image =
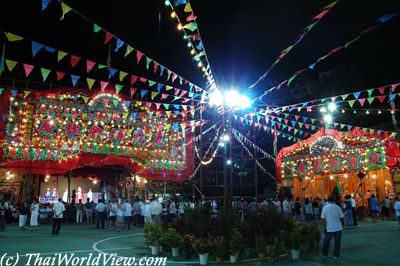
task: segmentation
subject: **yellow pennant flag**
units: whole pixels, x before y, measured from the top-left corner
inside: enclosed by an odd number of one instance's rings
[[[123,71],[120,71],[119,75],[119,79],[121,83],[122,81],[125,77],[126,77],[128,73]]]
[[[192,9],[190,3],[187,3],[185,6],[184,11],[190,13],[192,12]]]
[[[32,92],[30,91],[25,90],[24,92],[24,96],[23,97],[25,98]]]
[[[58,62],[62,60],[67,54],[67,53],[60,50],[58,50],[58,55],[57,60]]]
[[[70,7],[63,3],[61,3],[62,12],[62,16],[61,16],[60,20],[63,20],[66,13],[67,14],[70,10],[71,12],[71,7]]]
[[[154,99],[158,94],[158,92],[153,92],[155,91],[151,92],[151,99],[154,100]]]
[[[134,48],[129,45],[127,45],[126,50],[124,57],[128,56],[133,50],[133,49]]]
[[[23,37],[7,32],[4,32],[7,38],[7,40],[11,42],[12,41],[18,41],[23,40]]]
[[[81,96],[83,99],[85,103],[87,103],[89,99],[89,97],[85,96]],[[84,118],[84,115],[87,115],[85,114],[82,114],[82,118]]]
[[[165,112],[168,118],[169,116],[170,118],[171,111],[167,111]]]
[[[11,73],[15,67],[17,63],[16,61],[6,59],[5,61],[6,61],[7,68],[8,68]]]
[[[89,89],[92,89],[93,83],[94,85],[95,80],[90,78],[87,78],[87,82]]]

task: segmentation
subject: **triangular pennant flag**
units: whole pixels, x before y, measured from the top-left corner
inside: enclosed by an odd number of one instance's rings
[[[152,80],[148,80],[149,87],[150,87],[156,84],[157,82]]]
[[[33,69],[35,67],[32,65],[27,64],[23,64],[23,65],[26,75],[27,78]]]
[[[113,102],[114,106],[117,107],[118,107],[119,101],[116,99],[114,99]]]
[[[162,88],[164,85],[165,84],[159,83],[157,85],[157,90],[160,94]]]
[[[35,57],[39,50],[41,50],[44,46],[42,44],[32,41],[32,56]]]
[[[190,3],[187,3],[184,8],[184,11],[188,13],[191,13],[192,11],[192,9]]]
[[[182,90],[180,94],[180,97],[182,97],[189,91],[183,90]]]
[[[355,100],[351,100],[349,101],[348,102],[348,103],[350,106],[352,108],[355,102]]]
[[[96,24],[93,24],[93,32],[97,33],[98,32],[101,30],[101,27]]]
[[[78,79],[79,81],[80,76],[76,75],[71,75],[71,78],[73,86],[74,88],[76,86]]]
[[[144,54],[139,51],[137,51],[136,54],[137,59],[137,63],[139,63],[141,58],[142,58],[143,55]]]
[[[148,57],[144,57],[146,58],[146,69],[149,69],[149,64],[150,64],[152,60]]]
[[[159,65],[160,64],[155,61],[153,61],[153,72],[155,75],[159,66]]]
[[[74,67],[75,67],[80,60],[81,58],[77,56],[71,55],[71,66]]]
[[[389,96],[389,100],[392,101],[395,99],[396,95],[397,94],[390,94]]]
[[[43,81],[47,81],[46,80],[50,72],[50,70],[49,69],[41,68],[42,78],[43,76]]]
[[[98,69],[108,68],[107,67],[107,66],[102,64],[98,64]]]
[[[86,60],[86,63],[87,73],[91,71],[95,65],[96,63],[92,61],[88,60]]]
[[[85,79],[87,80],[87,82],[89,89],[91,89],[95,81],[94,79],[89,78]]]
[[[132,96],[136,93],[137,89],[138,88],[135,88],[131,87],[130,92],[131,97],[134,97]]]
[[[386,97],[386,95],[380,95],[382,96],[377,96],[377,97],[381,104],[382,103],[385,101]]]
[[[104,44],[106,44],[112,39],[113,35],[110,33],[106,31],[105,35],[105,39]]]
[[[126,57],[132,52],[134,48],[129,45],[126,46],[126,50],[124,56],[125,57]]]
[[[25,99],[31,92],[32,91],[25,90],[23,91],[24,95],[23,98]]]
[[[0,88],[0,95],[3,93],[4,89],[5,88]]]
[[[169,110],[170,104],[163,104],[166,110]]]
[[[158,94],[158,92],[152,91],[151,94],[151,99],[154,100],[154,99]]]
[[[369,104],[373,104],[372,103],[375,98],[376,97],[371,97],[367,98],[367,99],[369,103]]]
[[[385,90],[385,88],[387,87],[383,86],[379,88],[378,89],[378,90],[380,94],[384,94]]]
[[[115,84],[115,89],[117,94],[120,92],[123,86],[120,84]]]
[[[67,54],[67,53],[60,50],[58,50],[58,54],[57,59],[58,62],[62,60]]]
[[[138,76],[132,75],[131,76],[131,85],[132,85],[138,80]]]
[[[141,93],[141,98],[143,99],[146,94],[147,94],[148,90],[143,90],[142,88]]]
[[[358,100],[362,107],[364,104],[366,99],[364,98],[362,98]]]
[[[42,0],[42,11],[47,8],[48,5],[51,0]]]
[[[187,0],[174,0],[174,6],[177,6],[182,5],[187,3]]]
[[[71,8],[62,2],[61,1],[62,17],[61,15],[60,20],[63,20],[66,14],[70,11],[71,11]]]
[[[56,71],[57,79],[57,81],[60,81],[65,75],[65,73],[64,72]]]
[[[108,85],[108,82],[102,81],[100,81],[100,83],[101,91],[104,92],[104,91]]]
[[[167,94],[162,93],[161,98],[161,100],[163,100],[167,99],[169,95]]]
[[[355,42],[361,37],[359,36],[350,41],[345,44],[345,48],[346,48],[351,44],[354,42]]]
[[[172,89],[174,87],[167,85],[166,84],[166,89],[167,91]]]
[[[113,68],[109,68],[109,77],[113,77],[116,73],[118,70]]]
[[[193,13],[189,15],[186,19],[187,22],[196,20],[197,18]],[[196,34],[191,36],[194,42],[196,39],[194,38],[196,38]]]
[[[125,43],[121,40],[117,38],[115,50],[114,48],[114,52],[117,52],[124,44]]]
[[[324,7],[323,9],[329,9],[333,7],[338,1],[335,1],[331,3]]]
[[[119,75],[119,79],[121,83],[127,75],[129,73],[122,71],[120,71]]]
[[[359,97],[361,92],[357,92],[353,93],[354,96],[357,100]]]
[[[6,32],[3,33],[6,35],[7,40],[11,42],[14,41],[18,41],[23,40],[23,37],[16,35],[12,33]]]
[[[188,30],[195,31],[197,28],[197,24],[195,22],[191,22],[187,24],[182,27],[188,29],[190,29]]]
[[[16,61],[6,59],[5,61],[8,69],[11,73],[15,67],[17,63]]]
[[[81,96],[85,103],[88,103],[89,99],[89,97],[85,96]],[[85,118],[83,114],[82,113],[82,118]]]
[[[370,89],[366,91],[368,92],[368,97],[371,97],[372,94],[375,89]]]
[[[342,100],[346,100],[350,94],[344,94],[346,95],[341,95]]]

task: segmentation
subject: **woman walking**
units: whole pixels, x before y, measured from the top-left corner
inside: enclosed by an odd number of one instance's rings
[[[30,224],[32,228],[37,228],[38,224],[38,223],[39,205],[36,199],[33,199],[33,201],[30,207],[31,215]]]

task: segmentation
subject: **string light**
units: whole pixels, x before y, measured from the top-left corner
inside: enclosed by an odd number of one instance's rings
[[[174,10],[172,13],[171,11],[171,17],[174,18],[176,17],[176,14]]]
[[[182,30],[183,28],[182,24],[180,22],[177,27],[178,30]]]

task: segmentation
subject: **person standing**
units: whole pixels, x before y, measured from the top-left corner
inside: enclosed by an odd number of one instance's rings
[[[386,196],[383,201],[382,203],[382,207],[381,214],[382,218],[385,218],[385,220],[389,220],[390,216],[390,201],[388,197],[389,196]]]
[[[356,209],[357,205],[356,207],[356,202],[354,198],[351,195],[350,198],[352,210],[353,222],[353,226],[358,226],[357,220]]]
[[[91,224],[92,222],[92,213],[93,215],[92,208],[92,203],[90,202],[90,198],[87,198],[87,202],[84,205],[85,212],[86,216],[86,222],[87,224]]]
[[[399,195],[396,200],[394,206],[396,216],[398,220],[400,226],[400,195]],[[400,227],[398,230],[400,231]]]
[[[117,203],[116,202],[113,198],[108,207],[109,215],[109,230],[115,230],[116,226],[116,217],[118,209]]]
[[[148,224],[153,222],[152,221],[151,209],[150,205],[147,201],[144,205],[143,210],[144,222]]]
[[[132,206],[128,199],[126,199],[124,205],[124,214],[125,226],[126,226],[129,231],[131,226],[132,220]]]
[[[0,202],[0,232],[4,232],[5,231],[6,219],[6,209],[4,205],[5,205],[4,202]]]
[[[38,223],[39,205],[36,199],[34,199],[30,207],[31,216],[30,223],[31,227],[37,228],[38,224]]]
[[[151,211],[152,223],[157,224],[161,223],[160,222],[160,215],[162,211],[162,207],[159,201],[155,196],[152,201],[149,204]]]
[[[300,200],[297,196],[296,201],[294,205],[294,210],[296,221],[302,221],[302,211],[301,213],[302,206],[300,202]]]
[[[313,198],[312,204],[314,215],[315,220],[318,220],[319,218],[319,203],[317,198],[315,198],[314,200]]]
[[[343,205],[343,209],[345,209],[345,214],[344,214],[346,218],[346,225],[348,226],[352,226],[354,224],[353,219],[352,206],[351,202],[350,195],[346,195],[348,196],[345,196],[345,200]]]
[[[116,231],[118,232],[122,230],[124,226],[124,211],[125,211],[124,207],[124,203],[122,203],[120,199],[119,201],[120,203],[117,204],[116,220],[117,222]]]
[[[62,198],[60,198],[57,200],[59,201],[54,204],[53,209],[54,216],[53,217],[53,221],[52,234],[57,234],[58,236],[61,226],[61,225],[63,218],[63,214],[65,210],[65,207],[63,203],[62,202]]]
[[[369,202],[371,214],[373,217],[373,221],[376,222],[377,222],[379,213],[379,203],[377,199],[376,199],[374,194],[372,194],[370,199]]]
[[[306,198],[304,204],[304,210],[305,220],[309,223],[311,223],[313,219],[313,211],[312,204],[309,199],[310,198]]]
[[[99,229],[101,225],[101,229],[104,229],[105,218],[106,210],[106,206],[103,202],[103,200],[99,199],[98,203],[95,209],[97,214],[96,217],[97,221],[96,226],[97,229]]]
[[[139,199],[137,197],[134,201],[133,208],[133,225],[136,226],[141,226],[142,224],[141,222],[140,207]]]
[[[79,199],[79,201],[76,205],[76,211],[77,209],[76,218],[76,223],[82,223],[83,214],[84,206],[81,199]]]
[[[282,203],[282,209],[283,213],[286,217],[290,217],[291,211],[289,202],[287,196]]]
[[[343,219],[344,215],[340,207],[335,204],[334,197],[330,196],[328,199],[328,204],[322,208],[321,218],[323,222],[326,226],[325,231],[325,236],[323,242],[322,256],[327,257],[329,249],[330,242],[333,236],[335,241],[334,252],[334,259],[339,259],[340,255],[341,237],[342,229],[342,225],[341,220]]]
[[[29,209],[28,211],[28,206],[26,202],[24,202],[19,208],[19,228],[23,229],[24,231]]]
[[[169,205],[169,221],[172,221],[176,216],[176,205],[174,201],[172,199]]]
[[[178,212],[180,217],[183,217],[185,212],[185,207],[186,209],[185,203],[182,199],[179,203],[178,208]]]

